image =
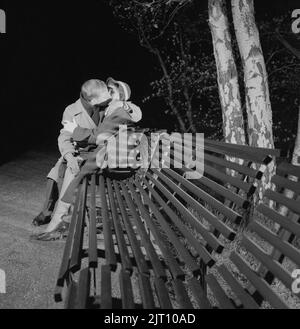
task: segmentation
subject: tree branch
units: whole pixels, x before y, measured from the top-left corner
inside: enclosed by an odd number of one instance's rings
[[[281,71],[285,69],[297,66],[300,68],[300,64],[296,63],[298,64],[292,64],[283,66],[277,69],[272,71],[268,76],[269,79],[273,74],[275,74],[277,72]]]
[[[295,56],[300,60],[300,50],[297,49],[291,46],[282,36],[277,30],[276,32],[276,36],[279,41]]]
[[[166,80],[168,91],[168,99],[169,105],[173,113],[176,117],[179,123],[181,129],[184,133],[186,131],[186,127],[184,122],[181,116],[174,103],[173,98],[173,94],[172,81],[169,75],[166,67],[164,62],[158,49],[156,49],[156,54],[158,58],[160,65],[164,74],[164,76]]]

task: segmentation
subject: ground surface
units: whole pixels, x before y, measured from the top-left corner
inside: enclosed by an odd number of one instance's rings
[[[15,160],[0,166],[0,268],[6,272],[6,294],[0,294],[0,309],[7,308],[60,308],[64,305],[54,303],[53,292],[63,250],[64,242],[60,241],[54,242],[46,242],[30,241],[29,236],[34,230],[31,225],[32,218],[39,212],[43,200],[45,189],[45,178],[49,170],[55,163],[58,153],[34,152],[29,152]]]

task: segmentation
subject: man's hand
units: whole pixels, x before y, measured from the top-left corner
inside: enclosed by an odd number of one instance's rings
[[[82,158],[73,156],[73,154],[71,153],[67,153],[65,156],[65,158],[67,162],[67,167],[69,167],[73,175],[74,173],[75,177],[79,172],[80,170],[79,164],[78,162],[83,159]]]
[[[68,120],[63,121],[64,128],[63,129],[71,133],[73,133],[73,132],[78,125],[77,124],[75,120],[75,119],[74,117],[72,122],[70,121],[66,121]]]

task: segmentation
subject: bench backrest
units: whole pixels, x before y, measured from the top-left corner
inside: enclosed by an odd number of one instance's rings
[[[222,253],[226,241],[233,241],[237,233],[231,223],[240,223],[244,212],[250,205],[250,198],[253,194],[266,166],[272,160],[273,150],[253,150],[248,147],[204,141],[204,175],[196,180],[186,179],[185,174],[194,169],[188,165],[178,168],[150,167],[147,172],[137,172],[135,176],[121,181],[100,175],[93,175],[86,177],[77,192],[69,235],[66,244],[57,282],[56,299],[61,300],[64,283],[69,282],[68,305],[72,304],[74,293],[78,301],[76,305],[82,305],[79,296],[85,296],[85,306],[88,302],[90,271],[82,270],[78,285],[74,284],[72,278],[75,273],[82,268],[82,260],[87,257],[89,270],[95,271],[98,265],[98,256],[104,256],[107,265],[101,267],[101,307],[113,304],[111,288],[111,273],[121,264],[119,279],[123,305],[137,306],[133,301],[132,274],[137,273],[143,308],[154,306],[154,300],[158,299],[160,307],[171,306],[171,295],[175,293],[176,307],[193,307],[189,294],[191,293],[200,307],[209,306],[206,295],[206,271],[216,263],[216,255]],[[100,249],[97,240],[96,216],[100,203],[103,226],[104,247]],[[172,144],[168,150],[174,165],[178,156]],[[86,211],[86,205],[89,205],[88,220],[88,236],[84,239]],[[161,158],[164,154],[162,148],[156,155]],[[155,297],[151,288],[153,283],[155,287]],[[172,293],[168,288],[168,282],[172,287]],[[231,169],[236,173],[233,177]]]
[[[300,204],[299,200],[300,186],[300,167],[285,163],[278,166],[276,175],[271,180],[277,186],[275,190],[267,190],[265,194],[266,199],[276,202],[276,207],[261,203],[257,208],[256,214],[242,238],[239,250],[232,252],[230,256],[231,264],[218,267],[219,274],[227,284],[227,290],[217,281],[215,276],[209,274],[208,281],[209,288],[214,291],[220,306],[226,308],[236,306],[237,299],[239,305],[248,308],[259,308],[264,301],[270,306],[276,308],[300,308],[300,293],[295,290],[296,270],[300,268]],[[287,188],[289,193],[284,192]]]

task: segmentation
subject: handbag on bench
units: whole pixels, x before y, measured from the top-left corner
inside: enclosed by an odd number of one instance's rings
[[[127,179],[133,176],[138,171],[142,171],[147,170],[149,163],[148,159],[151,145],[149,136],[146,135],[147,129],[137,129],[131,128],[126,130],[126,141],[119,139],[120,133],[114,136],[114,139],[107,140],[103,150],[98,153],[102,152],[97,160],[97,164],[104,176],[108,177],[112,179],[121,180]]]

